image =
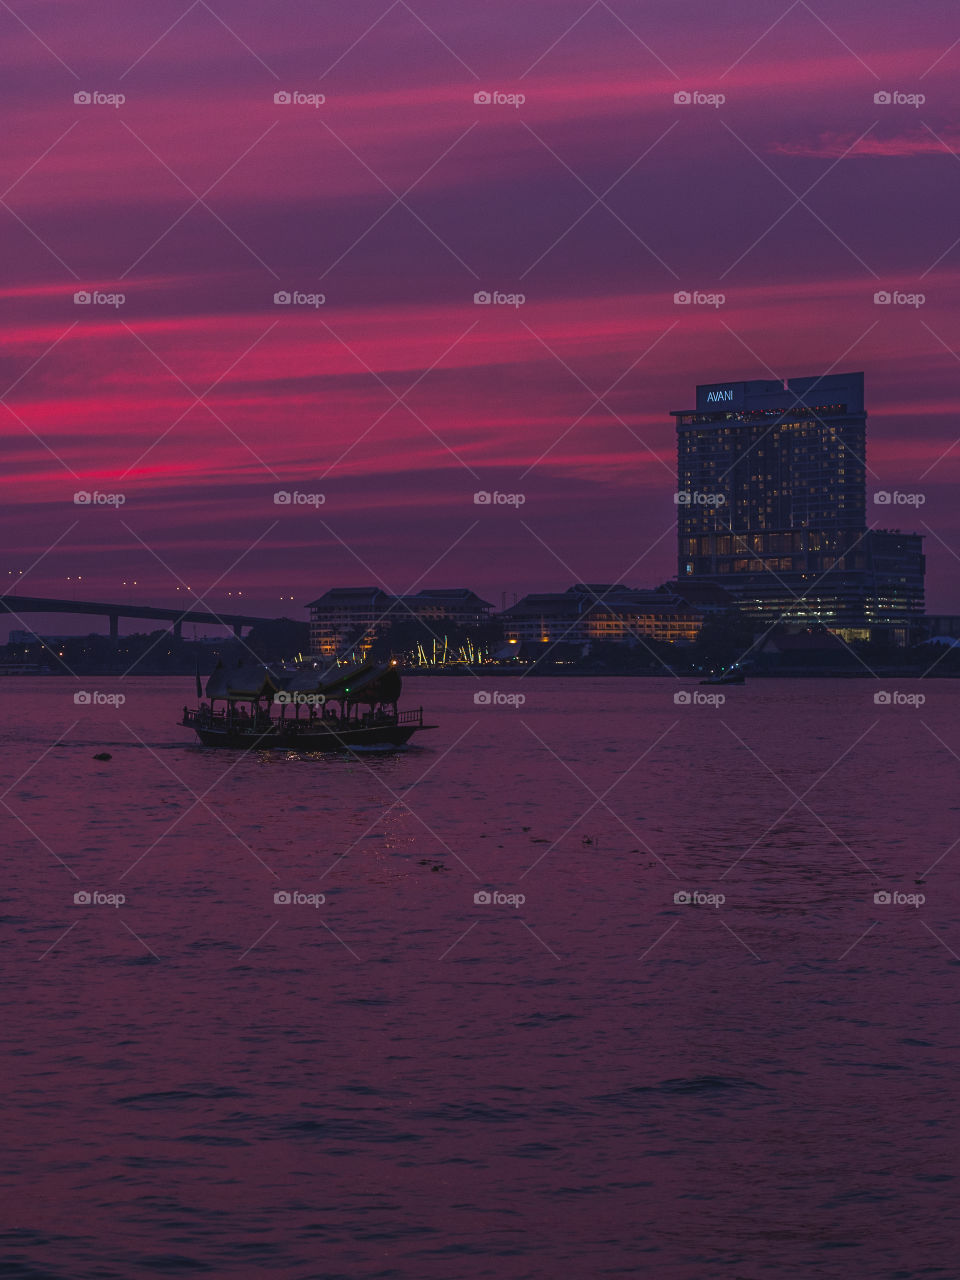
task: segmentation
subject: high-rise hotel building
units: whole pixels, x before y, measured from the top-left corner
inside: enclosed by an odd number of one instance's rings
[[[922,535],[866,527],[866,418],[862,372],[790,379],[789,383],[762,380],[699,385],[694,410],[674,411],[678,442],[678,581],[717,584],[732,594],[741,609],[769,623],[778,619],[821,623],[849,639],[883,635],[905,644],[911,627],[924,612]]]

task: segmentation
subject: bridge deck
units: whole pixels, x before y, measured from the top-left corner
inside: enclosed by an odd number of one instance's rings
[[[0,612],[11,614],[36,613],[49,613],[82,614],[113,618],[136,618],[175,622],[218,624],[234,627],[243,626],[250,627],[277,620],[252,615],[232,613],[217,613],[207,610],[191,608],[167,608],[141,605],[58,599],[34,596],[8,594],[0,596]]]

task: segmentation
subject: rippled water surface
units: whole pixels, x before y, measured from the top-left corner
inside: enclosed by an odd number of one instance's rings
[[[125,694],[123,707],[74,705],[72,681],[10,678],[2,681],[4,1143],[0,1275],[38,1280],[111,1280],[115,1277],[654,1277],[758,1280],[762,1277],[957,1277],[957,1082],[960,969],[960,685],[945,680],[898,686],[926,702],[875,704],[875,681],[759,681],[727,691],[723,706],[676,704],[671,680],[500,680],[499,693],[523,693],[524,705],[475,705],[473,679],[408,680],[404,705],[423,704],[438,727],[402,756],[303,759],[199,751],[176,722],[193,680],[100,681],[100,692]]]

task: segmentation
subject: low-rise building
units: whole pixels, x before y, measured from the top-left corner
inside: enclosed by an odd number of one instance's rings
[[[379,634],[394,623],[415,618],[440,635],[445,627],[475,628],[488,622],[493,606],[468,589],[425,590],[413,595],[394,596],[378,588],[333,588],[309,605],[311,653],[318,657],[333,658],[351,650],[364,656]]]
[[[662,590],[630,588],[621,584],[576,584],[563,593],[531,593],[500,615],[507,641],[542,643],[587,643],[597,641],[625,643],[648,639],[675,643],[694,641],[702,625],[703,611],[685,601],[678,595]]]

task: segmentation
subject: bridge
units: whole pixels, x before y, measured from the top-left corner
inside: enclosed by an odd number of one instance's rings
[[[172,622],[175,639],[181,639],[183,622],[210,625],[224,625],[232,627],[234,636],[240,638],[243,628],[271,622],[276,620],[246,614],[228,613],[216,613],[200,608],[173,608],[59,599],[45,597],[7,594],[0,596],[0,613],[19,615],[27,613],[92,615],[109,619],[110,638],[117,642],[119,635],[119,621],[120,617]]]

